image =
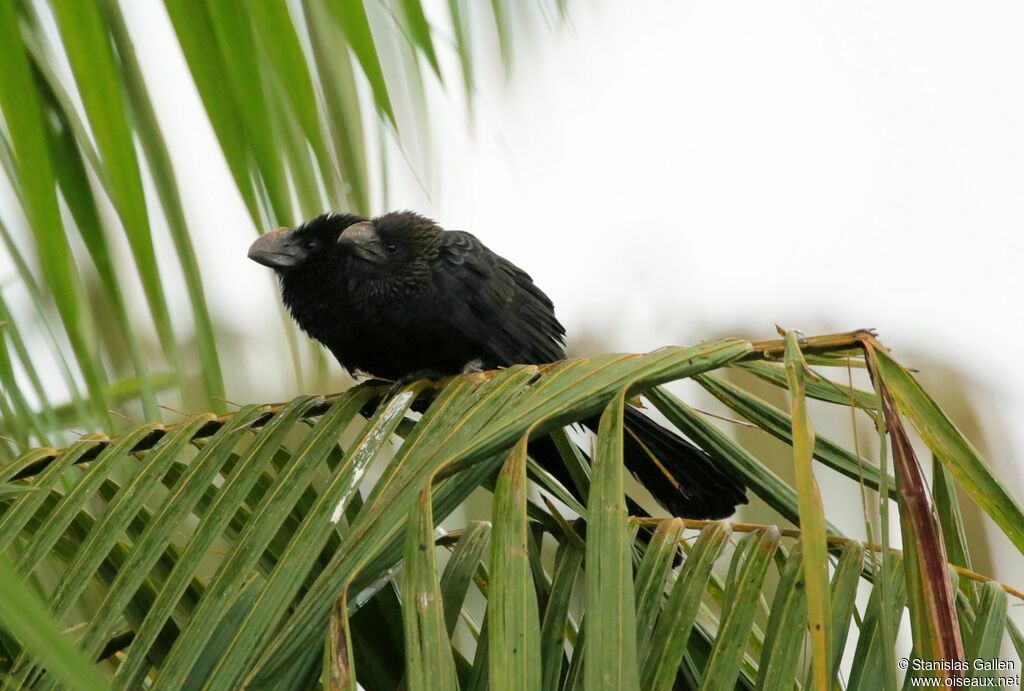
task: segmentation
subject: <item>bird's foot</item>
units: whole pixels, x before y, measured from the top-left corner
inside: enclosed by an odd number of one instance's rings
[[[482,358],[477,358],[466,362],[461,371],[462,374],[477,373],[481,372],[484,370]]]
[[[435,379],[443,377],[445,375],[434,370],[424,369],[407,374],[394,381],[388,392],[388,398],[392,397],[402,391],[405,387],[414,382],[423,379]]]
[[[403,376],[394,381],[388,393],[388,397],[392,397],[413,382],[422,379],[441,379],[451,374],[429,369],[421,369]],[[478,358],[469,361],[464,365],[460,373],[463,374],[478,373],[484,371],[482,359]]]

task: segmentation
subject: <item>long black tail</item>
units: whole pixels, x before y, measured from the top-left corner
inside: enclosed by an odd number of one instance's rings
[[[706,452],[653,420],[636,408],[627,407],[624,414],[625,430],[623,446],[624,465],[651,494],[658,503],[673,516],[701,519],[719,519],[732,515],[737,505],[748,503],[743,482],[725,470]]]
[[[650,493],[659,504],[673,516],[700,519],[721,519],[733,514],[736,506],[747,503],[744,483],[721,468],[709,454],[658,423],[633,407],[627,407],[624,417],[625,429],[623,452],[625,466]],[[574,486],[550,437],[542,437],[531,441],[529,451],[540,464],[575,494]],[[597,431],[599,417],[593,417],[582,422],[591,430]],[[639,508],[631,503],[630,514],[643,515]]]
[[[711,455],[655,421],[634,407],[628,405],[624,414],[624,465],[651,494],[661,507],[674,516],[698,519],[719,519],[733,515],[736,506],[747,503],[745,484],[725,469]],[[532,457],[581,501],[586,502],[586,497],[580,497],[555,445],[549,436],[545,435],[531,440],[528,450]],[[642,516],[647,515],[635,502],[627,498],[628,509],[631,515]],[[599,415],[581,422],[595,433],[599,423]],[[413,406],[414,410],[424,411],[430,399],[421,397]],[[367,404],[363,412],[367,416],[372,414],[377,401]]]

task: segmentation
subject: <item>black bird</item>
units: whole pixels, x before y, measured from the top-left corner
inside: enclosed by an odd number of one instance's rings
[[[298,325],[310,336],[326,346],[346,369],[404,383],[472,371],[521,364],[541,364],[564,359],[564,328],[556,318],[552,302],[521,268],[487,248],[472,233],[445,230],[425,217],[409,211],[389,213],[371,220],[350,214],[324,214],[294,229],[280,228],[257,239],[250,248],[248,258],[275,270],[280,279],[283,300]],[[721,518],[732,514],[736,505],[747,501],[743,484],[716,464],[711,456],[630,406],[625,415],[624,464],[672,515],[694,518]],[[549,438],[531,441],[530,453],[572,491],[573,487]],[[583,423],[595,429],[597,418]]]

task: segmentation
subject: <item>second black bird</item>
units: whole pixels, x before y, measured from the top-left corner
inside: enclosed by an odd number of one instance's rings
[[[370,220],[349,214],[324,214],[294,229],[282,228],[262,236],[250,248],[248,257],[275,270],[280,278],[283,300],[300,328],[328,348],[345,368],[400,382],[518,364],[543,364],[564,358],[564,329],[556,318],[551,301],[522,269],[489,249],[469,232],[443,230],[434,222],[412,212],[394,212]],[[624,464],[672,515],[694,518],[720,518],[732,514],[737,504],[746,503],[744,486],[703,451],[630,406],[625,417]],[[536,440],[529,451],[571,490],[564,467],[549,440]],[[597,420],[583,421],[592,428]]]

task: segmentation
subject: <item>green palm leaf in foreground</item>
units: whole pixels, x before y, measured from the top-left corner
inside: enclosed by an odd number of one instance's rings
[[[0,580],[25,594],[21,607],[0,606],[0,670],[4,689],[108,686],[120,689],[236,688],[499,689],[622,689],[827,687],[840,682],[865,690],[895,686],[895,637],[904,606],[910,609],[915,654],[922,658],[995,656],[1006,633],[1018,645],[1022,637],[1006,616],[1007,593],[1020,594],[971,572],[954,487],[958,484],[1021,550],[1024,515],[971,446],[916,382],[867,332],[761,342],[724,339],[642,355],[611,355],[457,377],[430,387],[423,381],[384,401],[382,389],[366,384],[329,398],[304,396],[282,405],[248,406],[228,416],[199,415],[177,426],[145,425],[115,439],[89,435],[64,451],[34,450],[0,468]],[[623,404],[641,394],[748,483],[752,493],[778,512],[780,526],[626,516],[621,448]],[[858,543],[831,526],[814,488],[813,459],[884,489],[896,501],[907,552]],[[748,421],[794,446],[798,493],[712,422],[659,385],[691,377]],[[860,409],[892,442],[894,478],[841,446],[811,433],[812,397]],[[785,357],[789,377],[763,377],[790,391],[793,417],[722,377]],[[527,458],[526,438],[550,432],[586,495],[581,503]],[[914,488],[922,483],[902,419],[909,420],[938,459],[934,504]],[[604,410],[592,466],[566,442],[562,427]],[[858,391],[830,383],[823,371],[867,364],[876,391]],[[476,492],[493,492],[491,521],[460,524],[454,513]]]

